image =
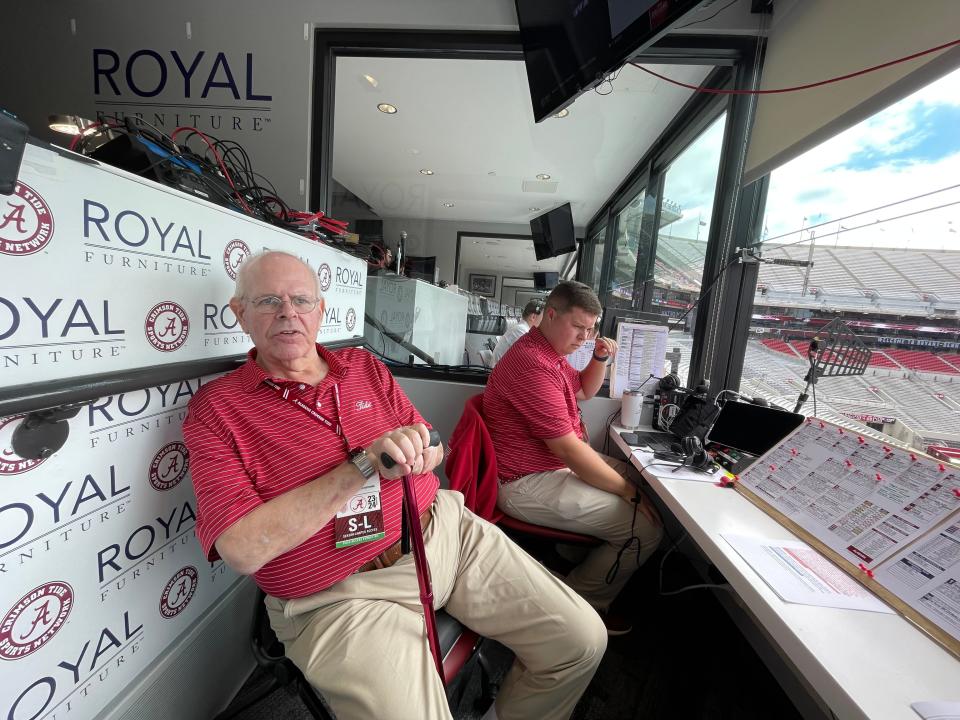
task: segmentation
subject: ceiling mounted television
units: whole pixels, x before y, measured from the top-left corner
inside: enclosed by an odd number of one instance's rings
[[[536,259],[541,260],[576,251],[576,241],[570,204],[567,203],[531,220],[530,225]]]
[[[704,0],[520,0],[516,0],[518,20],[535,121],[539,122],[562,109],[584,91],[596,86],[606,75],[620,67],[625,61],[660,38],[672,24]]]
[[[551,290],[556,287],[559,281],[559,272],[547,272],[534,272],[533,275],[535,289],[546,290]]]

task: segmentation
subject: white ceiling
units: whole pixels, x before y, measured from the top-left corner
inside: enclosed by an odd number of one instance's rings
[[[690,96],[689,90],[662,81],[626,65],[612,83],[585,94],[571,104],[569,117],[534,123],[524,64],[519,61],[364,57],[342,57],[337,60],[334,127],[333,177],[384,217],[521,223],[564,202],[571,202],[575,227],[582,228],[612,193]],[[656,66],[655,71],[682,82],[698,84],[707,76],[709,66]],[[379,102],[396,106],[399,112],[390,115],[377,111]],[[552,176],[546,183],[536,180],[540,172]],[[421,168],[435,171],[431,177],[420,174]]]
[[[478,234],[474,236],[462,235],[459,259],[459,268],[462,278],[462,270],[479,269],[501,273],[521,273],[552,271],[560,271],[566,265],[569,254],[538,261],[536,259],[532,240],[515,238],[493,238]]]

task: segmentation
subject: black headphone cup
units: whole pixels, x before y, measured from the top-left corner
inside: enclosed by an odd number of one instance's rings
[[[662,392],[670,392],[680,387],[680,381],[678,376],[674,373],[668,373],[659,380],[659,390]]]

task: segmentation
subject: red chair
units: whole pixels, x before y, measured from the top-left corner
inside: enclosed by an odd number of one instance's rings
[[[449,440],[449,450],[445,465],[445,471],[452,489],[463,493],[466,507],[481,517],[497,524],[516,542],[547,567],[560,572],[568,572],[574,563],[557,552],[557,545],[570,545],[590,548],[598,545],[603,541],[591,536],[529,523],[504,514],[496,505],[499,482],[494,447],[483,416],[482,393],[467,399],[464,411]]]

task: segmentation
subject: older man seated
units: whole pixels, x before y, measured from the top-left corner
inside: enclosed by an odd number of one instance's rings
[[[461,494],[442,490],[433,469],[442,461],[443,447],[429,447],[428,427],[384,365],[359,348],[332,352],[315,343],[324,308],[316,274],[298,258],[284,253],[268,252],[248,258],[240,268],[231,308],[255,345],[244,366],[204,386],[191,401],[184,427],[198,505],[197,534],[210,560],[220,557],[238,572],[251,575],[265,592],[270,621],[290,658],[323,694],[339,718],[416,720],[451,717],[426,641],[414,562],[400,551],[402,474],[413,473],[436,604],[468,627],[511,648],[517,656],[488,718],[568,718],[594,673],[607,645],[602,623],[588,604],[529,558],[495,527],[465,510]],[[347,522],[355,502],[363,502],[365,523]],[[390,469],[379,462],[384,452],[397,463]]]

